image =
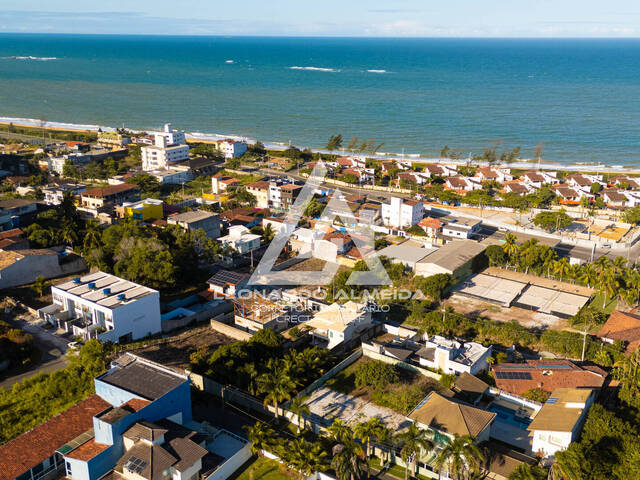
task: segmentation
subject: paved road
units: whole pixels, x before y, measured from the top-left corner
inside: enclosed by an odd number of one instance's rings
[[[29,321],[29,316],[15,318],[11,323],[33,335],[36,347],[42,351],[42,359],[40,363],[34,366],[24,373],[10,377],[0,382],[0,389],[5,389],[9,388],[14,384],[39,373],[49,373],[66,367],[69,363],[66,356],[68,341]]]

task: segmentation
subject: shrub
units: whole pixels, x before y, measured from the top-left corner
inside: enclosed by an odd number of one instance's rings
[[[520,394],[521,396],[530,400],[540,403],[544,403],[549,397],[550,394],[539,388],[532,388]]]
[[[451,374],[442,374],[439,381],[442,386],[446,388],[450,388],[453,384],[455,381],[455,375]]]
[[[359,387],[371,385],[377,388],[383,388],[388,385],[399,381],[399,376],[396,367],[381,361],[376,360],[372,360],[358,366],[355,372],[355,383],[356,387]]]

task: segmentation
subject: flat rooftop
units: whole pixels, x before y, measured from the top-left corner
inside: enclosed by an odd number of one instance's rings
[[[485,300],[508,307],[519,296],[526,286],[526,284],[516,281],[484,274],[478,274],[471,277],[456,287],[453,292],[464,295]]]
[[[130,392],[145,399],[152,401],[164,395],[187,381],[187,377],[178,374],[139,358],[131,355],[126,355],[121,357],[113,364],[113,368],[98,378],[99,381],[119,388]]]
[[[594,290],[587,287],[538,276],[495,267],[487,267],[482,273],[496,277],[502,278],[547,288],[568,293],[589,297],[594,294]]]
[[[101,271],[99,271],[53,286],[55,288],[99,305],[113,309],[150,294],[157,293],[157,291]]]

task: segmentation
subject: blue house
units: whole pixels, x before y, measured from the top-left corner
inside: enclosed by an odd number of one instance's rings
[[[188,377],[138,357],[128,354],[113,362],[110,370],[95,379],[95,393],[111,405],[93,417],[93,429],[86,432],[61,447],[56,451],[64,457],[66,476],[78,480],[96,480],[110,471],[125,453],[124,434],[135,424],[146,421],[150,424],[165,420],[176,425],[180,425],[191,421],[191,398],[190,385]]]

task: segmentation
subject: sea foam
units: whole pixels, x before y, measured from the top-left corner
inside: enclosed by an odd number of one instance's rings
[[[25,56],[10,56],[8,57],[3,57],[3,59],[18,60],[26,60],[45,61],[56,60],[59,58],[55,57],[47,57]]]
[[[326,72],[332,72],[336,73],[341,71],[339,69],[327,68],[311,66],[292,66],[288,69],[297,70],[317,71]]]

